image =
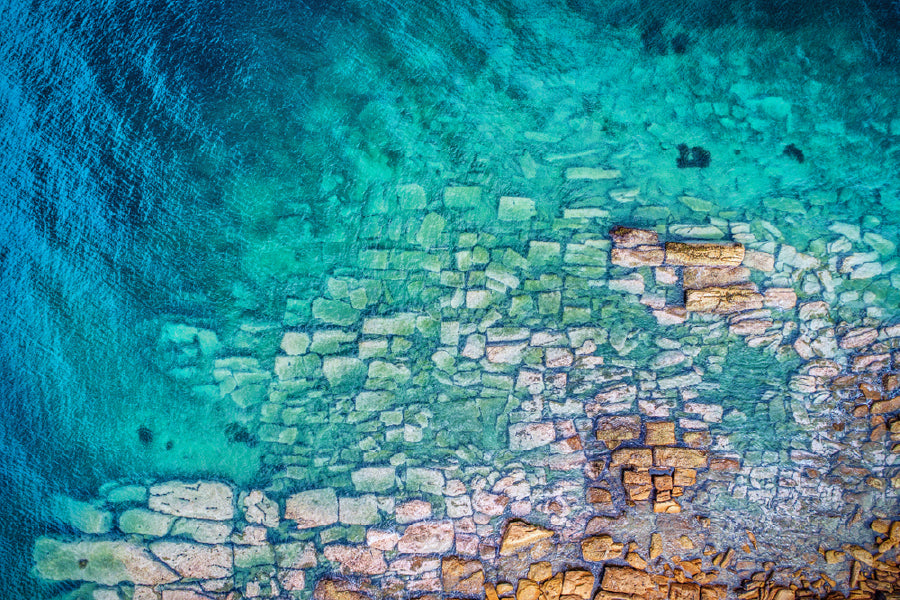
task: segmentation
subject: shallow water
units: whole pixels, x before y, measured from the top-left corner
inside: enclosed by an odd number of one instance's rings
[[[607,212],[573,226],[573,234],[605,239],[615,223],[654,228],[681,223],[720,226],[742,222],[759,243],[768,240],[817,256],[872,252],[881,274],[847,281],[831,294],[810,271],[784,281],[805,301],[824,299],[841,321],[895,323],[899,303],[897,156],[897,9],[873,5],[867,15],[841,19],[842,5],[788,15],[767,4],[642,3],[526,2],[397,5],[348,2],[332,7],[295,3],[226,5],[109,2],[102,4],[0,5],[0,105],[2,194],[2,371],[0,563],[13,565],[11,589],[32,590],[37,584],[27,575],[33,538],[43,532],[67,532],[45,500],[58,493],[87,500],[109,482],[193,476],[266,486],[284,474],[285,458],[265,438],[265,397],[284,330],[313,331],[336,328],[315,318],[314,298],[351,299],[364,288],[363,316],[426,311],[440,303],[433,274],[452,265],[460,233],[475,232],[527,257],[530,242],[568,236],[563,209],[597,207]],[[352,414],[350,393],[335,399],[321,378],[288,393],[297,434],[292,464],[302,475],[287,478],[280,491],[349,483],[349,465],[381,464],[400,453],[413,464],[452,459],[474,464],[508,460],[507,414],[520,407],[505,394],[493,398],[415,376],[378,410],[397,411],[404,425],[393,445],[368,442],[380,432],[333,419]],[[662,336],[696,348],[692,363],[705,371],[696,401],[722,405],[726,416],[711,432],[730,439],[732,449],[786,463],[790,449],[810,448],[816,429],[794,420],[787,388],[798,358],[747,347],[741,339],[686,339],[688,326],[662,327],[633,298],[605,287],[586,288],[565,293],[565,305],[590,307],[611,340],[599,352],[628,368],[651,369]],[[394,272],[368,271],[369,250],[413,250],[426,211],[445,219],[428,250],[437,264],[420,254],[392,257]],[[258,360],[238,396],[223,393],[215,361],[237,356]],[[438,344],[420,332],[390,351],[412,365],[429,364]],[[535,198],[536,217],[526,223],[497,219],[499,196]],[[481,186],[483,201],[466,210],[447,206],[445,186]],[[679,169],[676,163],[680,143],[707,148],[709,167]],[[570,166],[620,169],[614,181],[566,179]],[[836,221],[860,228],[847,248],[831,227]],[[425,196],[397,200],[396,185],[419,184]],[[507,324],[547,325],[533,311]],[[640,188],[638,196],[619,201],[610,190]],[[628,276],[628,271],[609,266],[608,278]],[[355,338],[337,349],[355,353]]]

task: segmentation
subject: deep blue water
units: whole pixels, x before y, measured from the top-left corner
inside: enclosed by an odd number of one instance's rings
[[[729,73],[760,81],[765,92],[796,98],[798,120],[843,120],[858,140],[820,149],[819,171],[755,177],[739,174],[697,182],[725,207],[759,207],[759,218],[773,218],[759,200],[764,194],[841,189],[840,199],[778,225],[801,246],[820,235],[831,217],[849,221],[876,215],[885,238],[897,232],[896,155],[866,119],[886,129],[896,88],[898,9],[888,2],[805,3],[801,9],[774,3],[571,2],[368,3],[80,2],[0,3],[0,326],[0,556],[9,589],[28,594],[34,584],[26,577],[32,536],[59,529],[45,502],[55,492],[89,499],[106,480],[193,474],[248,482],[264,478],[255,448],[229,442],[230,407],[187,397],[161,366],[157,343],[161,322],[186,320],[225,333],[242,320],[280,320],[286,298],[320,288],[323,275],[352,261],[361,217],[377,186],[404,179],[437,188],[446,180],[462,181],[483,162],[496,192],[520,190],[518,141],[525,130],[552,129],[572,115],[603,113],[610,146],[682,112],[679,103],[693,104],[729,87]],[[683,98],[655,84],[654,64],[683,60],[685,81],[708,96]],[[535,181],[531,191],[547,198],[541,210],[551,214],[570,192],[555,183]],[[633,159],[644,174],[672,155],[652,146]],[[758,38],[772,45],[752,52],[742,66],[727,64]],[[627,31],[636,46],[624,49],[606,33]],[[764,143],[748,139],[744,153],[760,159]],[[886,290],[877,301],[895,310],[897,294]],[[152,429],[153,443],[141,442],[138,427]],[[725,30],[743,32],[731,42],[720,40]],[[597,81],[578,76],[585,68]],[[713,47],[731,54],[716,58]]]

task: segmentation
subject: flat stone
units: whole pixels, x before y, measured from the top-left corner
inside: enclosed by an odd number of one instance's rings
[[[149,586],[161,585],[173,582],[180,578],[179,574],[152,556],[144,547],[122,541],[85,541],[68,543],[40,536],[35,543],[33,552],[34,568],[37,575],[46,580],[59,581],[89,581],[111,586],[123,582]]]
[[[480,187],[476,186],[457,186],[444,188],[444,204],[447,208],[460,209],[469,209],[478,207],[481,203],[482,195],[482,191]]]
[[[327,357],[323,360],[322,371],[332,389],[344,390],[358,387],[362,385],[365,380],[367,373],[367,368],[365,363],[358,358],[339,356],[341,357]]]
[[[212,521],[201,519],[191,519],[182,517],[175,521],[170,532],[170,536],[182,537],[186,537],[203,544],[219,544],[224,543],[232,532],[233,527],[231,522]]]
[[[625,546],[621,543],[614,542],[610,535],[596,535],[584,539],[581,543],[582,556],[584,560],[592,562],[603,561],[620,558]]]
[[[565,172],[565,178],[569,180],[599,180],[616,179],[621,176],[621,172],[616,169],[608,169],[597,167],[568,167]]]
[[[606,565],[604,571],[601,588],[606,591],[615,593],[626,594],[643,595],[653,589],[653,583],[651,577],[648,573],[630,567]]]
[[[402,184],[396,187],[396,197],[402,210],[420,210],[425,208],[427,204],[427,197],[426,192],[421,185],[414,183]]]
[[[499,552],[501,556],[510,556],[541,541],[552,537],[555,533],[548,529],[519,520],[513,520],[507,525],[502,538]]]
[[[441,574],[442,588],[445,593],[458,594],[477,596],[484,592],[484,573],[482,563],[477,560],[466,559],[456,556],[450,556],[442,558],[441,565]]]
[[[566,597],[570,600],[577,598],[584,600],[589,600],[592,594],[595,582],[595,576],[590,571],[579,569],[570,569],[565,572],[564,577],[562,591],[562,597]]]
[[[244,516],[248,523],[259,524],[271,528],[277,527],[279,522],[279,514],[280,510],[278,504],[266,496],[264,492],[260,490],[251,490],[243,500],[244,512]]]
[[[666,242],[665,247],[665,264],[676,266],[739,266],[744,258],[744,245],[737,243],[725,244],[705,243]]]
[[[406,492],[414,492],[418,491],[434,495],[441,495],[445,481],[443,473],[438,470],[425,468],[411,467],[406,469],[404,481]]]
[[[312,311],[313,317],[324,322],[340,326],[347,326],[356,322],[360,315],[360,311],[355,309],[349,304],[344,302],[322,298],[317,298],[312,305]]]
[[[598,418],[596,428],[596,439],[604,442],[609,448],[614,448],[621,442],[640,438],[641,426],[641,420],[639,416],[635,415],[628,416],[608,416]]]
[[[340,545],[325,545],[324,552],[325,558],[330,561],[339,563],[343,568],[352,573],[371,575],[381,574],[387,571],[387,564],[382,551],[374,548]]]
[[[685,290],[685,306],[688,312],[701,312],[723,314],[763,308],[763,296],[755,290],[736,286],[729,287],[713,287],[696,290]]]
[[[235,569],[246,570],[262,566],[273,566],[276,560],[272,545],[265,543],[260,544],[248,545],[234,545],[233,548]]]
[[[285,333],[280,344],[280,348],[288,355],[300,355],[305,354],[310,344],[310,338],[308,334],[301,332],[296,332],[290,331]]]
[[[397,549],[400,553],[411,554],[422,554],[445,553],[451,549],[454,539],[454,533],[453,522],[448,520],[441,521],[427,521],[414,523],[406,527],[398,541]]]
[[[854,329],[848,332],[841,339],[839,344],[842,349],[854,349],[863,347],[869,345],[877,339],[878,335],[878,330],[870,327],[863,327]]]
[[[364,319],[362,331],[364,335],[403,336],[410,336],[415,332],[415,328],[417,315],[414,313],[400,313],[389,317],[373,317]]]
[[[447,220],[437,213],[431,212],[426,215],[422,220],[416,236],[417,243],[426,249],[431,249],[439,242]]]
[[[770,272],[774,270],[775,257],[772,254],[748,249],[745,252],[744,258],[741,264],[746,267],[765,272]]]
[[[230,546],[214,546],[184,542],[159,541],[150,544],[150,551],[183,577],[201,579],[219,579],[232,576],[233,571],[233,556]]]
[[[611,263],[614,265],[631,268],[635,268],[643,266],[658,266],[662,265],[665,255],[663,247],[658,246],[645,245],[631,248],[617,247],[612,248],[611,253]]]
[[[523,197],[514,197],[504,196],[499,199],[498,214],[499,221],[523,221],[528,220],[537,215],[534,200]]]
[[[528,347],[528,343],[524,342],[517,344],[494,345],[486,347],[486,356],[489,362],[500,364],[520,364]]]
[[[890,399],[879,401],[873,403],[870,412],[873,414],[885,414],[900,411],[900,395]]]
[[[353,525],[371,525],[379,522],[378,509],[378,504],[375,495],[365,495],[358,497],[341,497],[339,500],[339,521],[344,524]]]
[[[664,447],[658,446],[653,448],[653,465],[660,467],[670,467],[692,469],[706,468],[708,465],[708,451],[688,448]]]
[[[712,225],[676,224],[669,225],[669,233],[675,237],[696,239],[713,240],[717,240],[723,238],[725,234],[723,230],[716,226]]]
[[[53,500],[53,513],[59,519],[84,533],[91,534],[103,534],[109,532],[113,525],[113,514],[108,511],[102,510],[89,503],[60,495],[56,495]]]
[[[612,452],[610,467],[630,466],[639,469],[648,469],[653,466],[653,450],[650,448],[620,448]]]
[[[368,492],[383,493],[392,489],[396,484],[396,471],[395,467],[387,466],[381,466],[377,467],[365,467],[352,472],[351,475],[351,480],[356,490],[362,492]]]
[[[618,247],[623,248],[633,248],[641,246],[653,246],[657,245],[659,241],[657,232],[653,231],[620,226],[616,226],[609,232],[613,243]]]
[[[128,509],[120,515],[118,521],[118,528],[122,533],[144,535],[155,537],[162,537],[168,533],[176,517],[140,508]]]
[[[670,421],[647,421],[645,425],[646,432],[645,443],[650,446],[657,446],[674,445],[676,442],[675,429],[675,423]]]
[[[785,310],[789,310],[795,307],[797,300],[797,293],[791,288],[769,288],[764,291],[763,302],[765,307],[779,308]]]
[[[317,583],[313,592],[313,600],[370,600],[370,596],[362,592],[360,588],[353,582],[326,578],[322,578]]]
[[[554,441],[556,437],[555,426],[551,423],[525,423],[516,423],[509,426],[509,446],[511,451],[524,451],[529,450],[546,445]]]
[[[685,267],[683,271],[683,287],[686,289],[697,289],[711,287],[721,287],[749,281],[750,271],[747,267],[737,266],[730,267]]]
[[[412,500],[396,506],[394,514],[397,524],[404,524],[424,520],[430,518],[432,514],[432,507],[431,503],[423,500]]]
[[[315,545],[311,542],[288,542],[290,543],[274,544],[274,548],[276,564],[283,569],[308,569],[316,566],[317,562]]]
[[[151,510],[181,517],[221,521],[230,520],[234,517],[233,492],[231,487],[223,483],[199,481],[194,483],[187,483],[179,481],[171,481],[149,487],[149,493],[148,506]]]
[[[287,498],[284,519],[297,521],[297,529],[303,529],[330,525],[338,521],[338,501],[334,488],[324,488],[306,491],[293,495]]]
[[[472,495],[472,508],[478,512],[490,516],[497,516],[502,515],[510,499],[505,495],[489,493],[481,490],[476,490]]]

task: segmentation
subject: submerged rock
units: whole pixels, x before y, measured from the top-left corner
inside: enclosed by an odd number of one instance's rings
[[[186,483],[178,481],[172,481],[150,487],[148,505],[150,509],[163,513],[182,517],[220,521],[232,519],[234,515],[233,494],[231,487],[223,483],[199,481],[195,483]]]
[[[107,585],[115,585],[121,582],[128,582],[140,585],[158,585],[174,582],[180,578],[177,573],[155,558],[144,548],[124,541],[106,541],[66,543],[47,538],[38,538],[34,548],[34,560],[36,573],[44,579],[58,581],[70,580],[79,581],[90,581]]]

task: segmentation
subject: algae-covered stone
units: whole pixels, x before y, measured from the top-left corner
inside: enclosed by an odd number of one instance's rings
[[[330,385],[333,389],[337,389],[344,390],[359,387],[365,381],[367,370],[366,364],[362,361],[356,358],[348,357],[326,357],[323,362],[323,372]]]
[[[351,479],[356,491],[382,493],[388,491],[394,487],[396,483],[396,469],[393,467],[384,466],[382,467],[365,467],[357,470],[351,473]]]
[[[366,318],[363,323],[363,333],[367,335],[385,335],[408,336],[413,334],[415,330],[417,317],[416,313],[401,313],[388,317],[378,317]]]
[[[315,567],[317,563],[315,544],[308,542],[292,542],[288,543],[278,544],[274,546],[276,562],[279,567],[285,569],[305,569]]]
[[[80,501],[64,496],[55,496],[53,504],[53,512],[60,520],[85,533],[92,534],[102,534],[110,531],[113,524],[113,516],[111,512],[99,509],[90,503]]]
[[[33,556],[37,575],[44,579],[56,581],[90,581],[107,585],[115,585],[121,582],[128,582],[140,585],[159,585],[173,582],[180,578],[177,573],[161,562],[157,560],[143,547],[123,541],[87,541],[68,543],[43,537],[36,540]]]
[[[691,312],[703,312],[724,314],[728,313],[759,309],[763,307],[763,296],[757,291],[738,285],[722,287],[712,287],[694,290],[685,290],[685,308]]]
[[[444,477],[442,472],[436,469],[420,468],[411,468],[406,469],[405,484],[405,488],[407,492],[418,491],[439,496],[442,492],[444,484]]]
[[[203,544],[219,544],[224,543],[232,532],[233,528],[230,522],[211,521],[202,519],[178,518],[174,524],[170,532],[170,536],[181,537],[186,537]]]
[[[427,249],[434,247],[438,242],[444,229],[446,222],[442,216],[436,213],[428,213],[422,220],[416,238],[417,243]]]
[[[405,210],[416,210],[425,209],[427,202],[427,197],[424,188],[418,184],[406,184],[398,185],[396,189],[396,194],[400,207]]]
[[[533,199],[522,197],[513,197],[505,196],[500,198],[498,209],[498,219],[502,221],[524,221],[530,219],[536,215],[535,203]]]
[[[284,335],[281,342],[280,347],[287,355],[300,355],[305,353],[309,347],[310,341],[308,334],[301,332],[288,331]]]
[[[349,525],[371,525],[379,522],[378,511],[378,504],[375,495],[365,495],[358,497],[343,497],[339,498],[339,519],[341,523]]]
[[[120,515],[118,521],[118,526],[119,530],[126,534],[133,534],[146,535],[156,537],[162,537],[168,533],[172,524],[175,520],[174,516],[160,513],[140,508],[127,510]]]
[[[340,301],[332,300],[324,298],[317,298],[312,305],[312,311],[313,317],[327,323],[343,326],[351,325],[356,322],[361,312],[353,308],[350,304]]]
[[[476,186],[457,186],[444,188],[444,204],[447,208],[460,209],[468,209],[478,207],[481,203],[482,191],[480,187]]]

